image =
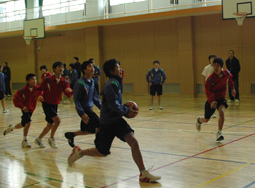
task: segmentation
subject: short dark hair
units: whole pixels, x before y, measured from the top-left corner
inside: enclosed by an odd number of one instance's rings
[[[156,63],[160,64],[159,60],[155,60],[153,63],[153,65]]]
[[[36,77],[36,75],[32,73],[30,73],[26,75],[26,81],[29,81],[32,77]]]
[[[70,63],[69,66],[73,69],[75,69],[75,67],[74,63]]]
[[[74,59],[79,61],[79,58],[77,57],[73,57]]]
[[[66,65],[67,64],[63,63],[64,69],[66,69]]]
[[[209,55],[208,59],[210,62],[210,60],[213,56],[214,60],[217,56],[213,54],[211,54],[212,55]]]
[[[8,62],[5,62],[6,65],[8,65]]]
[[[109,72],[111,71],[114,71],[115,66],[120,63],[115,59],[111,59],[109,60],[108,60],[104,63],[103,68],[104,72],[106,76],[106,77],[110,77],[113,75]]]
[[[222,67],[223,67],[224,63],[223,59],[219,57],[218,57],[214,59],[213,64],[217,63],[218,64]]]
[[[46,69],[47,72],[48,70],[46,65],[42,65],[41,67],[40,65],[40,70],[45,69]]]
[[[84,76],[85,74],[84,70],[88,69],[87,68],[87,64],[88,65],[93,63],[90,61],[84,61],[81,66],[81,70]]]
[[[63,65],[63,63],[59,61],[55,61],[57,62],[53,63],[52,67],[54,72],[55,72],[54,69],[55,69],[59,66]]]
[[[95,58],[91,58],[87,61],[93,61],[94,59]]]
[[[235,53],[234,50],[229,50],[229,53],[233,52],[232,53],[234,54]]]

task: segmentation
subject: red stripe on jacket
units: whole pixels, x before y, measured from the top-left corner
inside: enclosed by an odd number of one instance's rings
[[[213,102],[211,101],[216,101],[221,99],[225,99],[225,97],[227,89],[227,82],[231,89],[234,89],[234,84],[232,78],[233,77],[229,71],[227,70],[223,70],[222,73],[223,73],[222,77],[220,77],[214,72],[209,76],[205,84],[206,92],[205,92],[209,103]]]
[[[38,90],[39,85],[38,87],[37,85],[33,87],[32,91],[31,92],[28,85],[27,85],[22,88],[24,90],[19,89],[14,96],[13,100],[13,104],[17,107],[21,109],[24,109],[22,108],[27,107],[29,111],[29,112],[33,112],[35,109],[37,104],[37,100],[38,96],[42,95],[41,91]]]
[[[57,79],[56,79],[55,75],[53,75],[43,80],[39,87],[39,90],[43,91],[43,98],[45,103],[52,104],[59,104],[61,100],[62,96],[62,92],[63,93],[69,98],[73,95],[73,90],[71,93],[67,93],[65,90],[66,88],[70,88],[70,86],[68,82],[67,82],[65,78],[61,77],[59,83],[57,83]]]

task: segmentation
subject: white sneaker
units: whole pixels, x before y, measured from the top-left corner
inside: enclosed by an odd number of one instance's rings
[[[227,102],[232,103],[230,102],[234,102],[234,100],[228,100]]]
[[[48,144],[49,144],[51,148],[56,149],[57,149],[57,144],[56,146],[55,139],[53,138],[48,138]]]
[[[9,113],[9,111],[10,110],[6,109],[2,112],[5,113]]]
[[[201,117],[198,117],[196,123],[196,128],[199,133],[201,131],[201,127],[202,123],[199,122],[200,118]]]
[[[34,142],[36,144],[41,148],[45,148],[46,147],[45,144],[44,144],[42,139],[38,137],[37,137]]]
[[[154,108],[152,105],[149,109],[149,110],[153,110]]]
[[[8,134],[12,131],[13,131],[14,128],[13,127],[11,123],[6,130],[5,130],[3,134],[4,136]]]
[[[155,176],[151,174],[146,170],[140,173],[139,181],[142,182],[153,183],[162,178],[159,176]]]
[[[22,144],[22,148],[31,148],[31,144],[27,141],[29,140],[23,140],[21,146]]]
[[[217,132],[216,135],[216,142],[222,142],[220,141],[224,140],[224,138],[222,134],[223,133]]]
[[[79,153],[81,150],[81,148],[77,146],[75,146],[73,150],[72,151],[72,152],[68,158],[68,165],[71,167],[75,161],[81,158],[80,154]]]
[[[212,116],[213,118],[217,118],[217,114],[215,112]]]
[[[163,110],[163,107],[161,106],[158,107],[159,110]]]
[[[239,99],[235,99],[235,103],[239,103]]]

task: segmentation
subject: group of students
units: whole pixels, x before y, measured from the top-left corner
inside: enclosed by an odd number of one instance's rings
[[[60,103],[62,94],[63,93],[68,97],[74,96],[74,100],[77,113],[81,117],[80,130],[75,132],[66,132],[65,135],[69,144],[73,148],[72,152],[68,158],[68,163],[71,167],[74,162],[84,156],[91,156],[104,157],[110,154],[110,149],[115,136],[124,142],[127,142],[131,149],[133,158],[140,172],[139,182],[154,182],[160,179],[160,176],[155,176],[148,172],[144,165],[142,156],[138,142],[134,136],[134,131],[122,116],[127,116],[131,117],[138,112],[133,110],[132,106],[128,107],[122,104],[122,82],[120,64],[116,59],[110,59],[104,63],[103,68],[105,75],[110,78],[106,83],[102,95],[102,103],[100,102],[93,77],[94,73],[94,66],[92,61],[84,61],[81,66],[82,77],[77,80],[72,90],[66,79],[62,75],[64,70],[64,66],[62,62],[55,62],[52,67],[55,75],[49,75],[44,78],[40,85],[36,85],[36,78],[35,74],[28,74],[26,77],[27,85],[17,91],[13,99],[14,105],[22,110],[21,123],[14,125],[9,125],[3,134],[6,135],[15,129],[24,128],[24,137],[22,141],[22,147],[31,148],[27,138],[29,128],[31,124],[31,117],[38,101],[42,102],[42,107],[46,117],[45,119],[47,123],[46,127],[42,130],[41,134],[35,139],[35,142],[41,149],[46,147],[42,139],[51,130],[48,142],[51,148],[58,149],[54,137],[55,133],[61,121],[57,113],[58,105]],[[96,134],[95,142],[95,148],[81,150],[74,142],[74,137],[80,135],[85,135],[88,134]],[[100,109],[100,119],[92,108],[94,104]]]

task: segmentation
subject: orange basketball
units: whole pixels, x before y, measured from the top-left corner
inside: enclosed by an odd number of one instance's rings
[[[132,106],[132,109],[136,112],[129,112],[129,114],[124,117],[131,118],[132,118],[136,117],[139,111],[139,107],[138,106],[135,102],[131,101],[129,101],[127,102],[123,105],[128,107]]]

